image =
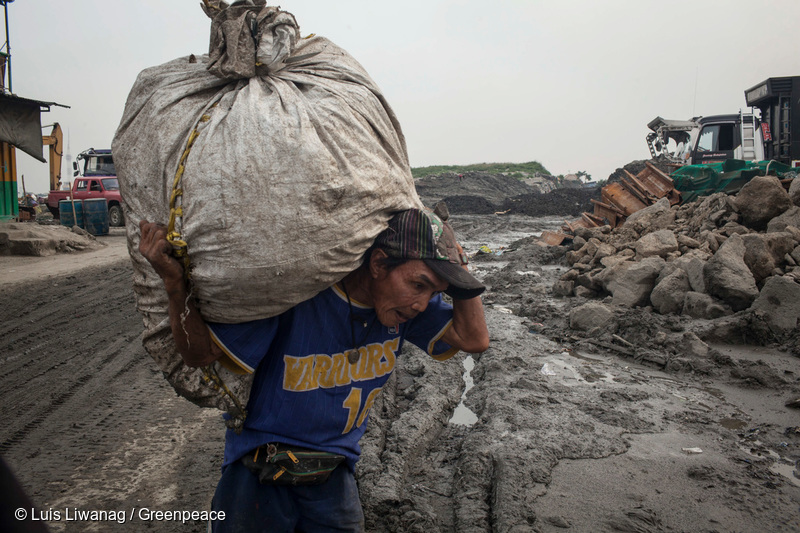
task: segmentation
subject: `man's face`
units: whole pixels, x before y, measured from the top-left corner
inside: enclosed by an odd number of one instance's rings
[[[378,267],[371,289],[372,303],[380,322],[387,327],[396,326],[413,318],[418,314],[425,310],[430,300],[434,295],[447,289],[448,283],[435,274],[422,260],[410,260],[389,271],[383,266]]]

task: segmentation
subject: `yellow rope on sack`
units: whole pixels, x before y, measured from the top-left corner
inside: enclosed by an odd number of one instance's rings
[[[241,402],[227,386],[212,365],[200,368],[203,372],[203,379],[207,384],[216,390],[229,397],[238,411],[230,420],[226,420],[226,425],[239,432],[243,426],[247,413]]]
[[[184,215],[182,205],[178,205],[178,201],[183,195],[181,184],[187,161],[193,145],[200,134],[199,129],[201,124],[207,122],[211,119],[211,115],[207,113],[202,115],[197,124],[189,136],[179,162],[173,182],[169,205],[170,213],[166,238],[173,248],[173,254],[183,262],[185,279],[187,283],[191,283],[190,262],[187,243],[181,232],[176,230],[176,221]],[[231,428],[240,430],[246,416],[246,412],[241,402],[227,386],[211,364],[201,368],[203,375],[203,380],[210,386],[224,395],[229,397],[239,412],[229,421]],[[209,111],[217,106],[218,102],[209,107]]]
[[[204,114],[200,119],[188,138],[184,151],[180,159],[173,182],[169,205],[170,211],[169,221],[167,227],[167,240],[173,247],[173,254],[178,258],[182,260],[184,268],[184,275],[187,280],[191,279],[188,251],[188,246],[181,233],[175,229],[177,219],[183,217],[183,211],[182,206],[178,205],[178,199],[182,197],[183,193],[181,186],[182,179],[185,169],[185,165],[193,145],[199,135],[198,129],[201,124],[211,119],[210,114]]]

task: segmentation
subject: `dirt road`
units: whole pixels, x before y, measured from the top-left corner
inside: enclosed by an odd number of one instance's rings
[[[709,361],[704,371],[673,370],[601,351],[570,336],[566,321],[571,300],[552,300],[548,289],[562,267],[523,243],[475,259],[478,272],[492,283],[485,300],[493,347],[475,360],[468,377],[473,383],[458,411],[472,415],[448,422],[462,399],[464,367],[456,362],[436,363],[413,351],[406,354],[373,410],[358,475],[369,531],[389,532],[660,531],[800,531],[800,481],[794,472],[800,455],[799,411],[783,407],[789,396],[800,395],[797,357],[762,347],[719,346],[725,361]],[[36,265],[45,259],[0,258],[0,269],[20,275],[14,282],[3,282],[0,357],[6,371],[0,398],[7,412],[0,433],[0,454],[13,469],[52,531],[206,531],[203,522],[152,518],[151,511],[200,511],[208,509],[222,459],[223,427],[218,412],[201,409],[176,396],[140,345],[141,320],[135,311],[128,263],[124,255],[124,235],[109,235],[105,251],[59,257],[43,271]],[[483,242],[497,249],[527,233],[559,222],[545,219],[501,219],[490,215],[453,220],[472,253]],[[104,520],[67,520],[69,511],[106,510]],[[661,331],[644,312],[627,317],[654,335]]]
[[[0,257],[3,272],[15,274],[14,282],[3,283],[0,358],[6,371],[1,395],[6,414],[0,436],[0,453],[22,482],[44,518],[60,511],[61,520],[50,520],[51,531],[140,531],[152,526],[154,531],[205,531],[204,524],[140,520],[138,510],[201,510],[208,507],[219,469],[224,436],[218,414],[177,398],[140,344],[141,320],[135,310],[124,235],[119,231],[103,239],[110,245],[100,251],[38,258]],[[67,509],[136,512],[123,526],[113,521],[66,521]]]

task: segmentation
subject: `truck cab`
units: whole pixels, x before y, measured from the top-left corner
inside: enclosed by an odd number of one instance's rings
[[[111,150],[105,149],[98,150],[90,149],[79,154],[73,164],[73,177],[77,178],[80,176],[88,177],[93,176],[116,176],[115,168],[111,152]]]
[[[740,112],[736,114],[696,117],[689,120],[668,120],[658,117],[647,125],[653,131],[646,137],[652,157],[665,157],[677,167],[685,165],[715,163],[730,159],[739,159],[747,161],[755,161],[764,159],[764,146],[758,120],[753,113]]]
[[[739,114],[721,115],[702,117],[697,121],[699,128],[694,146],[689,159],[689,164],[702,164],[722,162],[727,159],[738,159],[748,161],[754,161],[763,160],[763,144],[757,120],[753,114],[740,112]]]
[[[47,202],[48,207],[55,217],[59,219],[59,201],[68,199],[81,200],[96,198],[105,198],[107,203],[110,226],[124,226],[124,216],[122,208],[119,186],[111,151],[107,149],[100,150],[90,149],[79,154],[73,164],[73,184],[65,190],[50,191]]]

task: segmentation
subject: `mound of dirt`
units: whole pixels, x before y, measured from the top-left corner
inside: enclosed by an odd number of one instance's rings
[[[600,193],[598,188],[587,189],[583,188],[560,188],[544,194],[533,193],[521,195],[506,199],[503,203],[500,210],[516,214],[522,214],[535,217],[561,215],[580,216],[581,212],[594,210],[590,199],[599,199]]]
[[[659,314],[650,307],[629,308],[601,300],[553,294],[552,284],[572,268],[567,258],[575,246],[541,247],[533,235],[560,226],[559,218],[493,215],[453,216],[455,230],[473,257],[472,268],[489,287],[483,296],[492,345],[486,352],[439,363],[408,342],[392,376],[374,402],[357,472],[367,531],[401,533],[608,531],[797,531],[800,520],[800,429],[793,401],[800,397],[797,356],[768,347],[712,345],[705,352],[694,331],[701,322],[685,316]],[[141,320],[135,313],[125,232],[119,228],[104,239],[110,244],[98,252],[48,257],[0,257],[5,278],[0,290],[5,305],[0,308],[0,359],[6,363],[6,378],[0,400],[10,414],[0,430],[0,451],[38,509],[136,509],[128,529],[161,533],[206,532],[205,521],[143,520],[138,510],[208,509],[221,468],[225,427],[218,413],[179,398],[141,346]],[[104,523],[76,524],[50,519],[48,525],[53,532],[101,530]],[[36,272],[29,260],[46,267],[12,285],[7,280],[10,271]],[[495,253],[475,253],[480,242],[491,246]],[[111,263],[107,251],[120,253]],[[80,258],[80,267],[66,268]]]
[[[456,196],[449,196],[441,199],[447,204],[448,208],[452,213],[465,214],[491,214],[497,212],[499,209],[497,205],[492,203],[485,198],[479,196],[461,195]]]
[[[484,172],[468,172],[460,176],[455,173],[445,173],[425,177],[415,181],[416,190],[425,204],[431,206],[448,197],[460,197],[469,196],[480,198],[493,205],[500,205],[508,198],[518,195],[533,193],[535,189],[519,180],[502,174],[492,174]],[[448,207],[453,208],[448,201]]]
[[[416,181],[416,188],[424,204],[431,207],[440,201],[445,201],[452,214],[491,214],[497,212],[502,212],[532,216],[579,216],[581,212],[593,210],[591,198],[599,198],[599,189],[567,188],[556,189],[547,193],[540,193],[534,188],[515,178],[500,174],[475,172],[464,174],[462,178],[457,174],[451,173],[429,176]]]
[[[54,225],[42,225],[34,223],[10,223],[0,225],[0,255],[6,256],[10,255],[47,256],[55,254],[97,249],[106,245],[96,240],[91,234],[76,226],[71,229],[64,226]]]

